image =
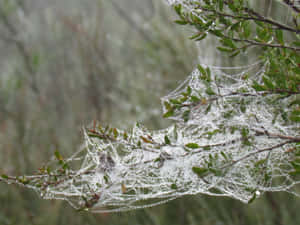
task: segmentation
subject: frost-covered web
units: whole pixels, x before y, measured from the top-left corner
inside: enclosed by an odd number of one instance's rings
[[[54,164],[41,168],[40,174],[18,179],[18,183],[25,184],[38,192],[44,199],[64,199],[77,209],[84,209],[94,212],[103,212],[124,211],[153,206],[186,195],[206,194],[216,196],[228,196],[246,203],[266,191],[285,191],[297,194],[292,188],[299,182],[293,176],[294,166],[290,163],[299,155],[288,137],[294,137],[300,127],[287,121],[291,102],[295,99],[292,95],[282,95],[278,93],[270,93],[262,88],[264,84],[262,80],[268,64],[260,61],[248,66],[240,67],[217,67],[201,65],[175,90],[162,99],[164,117],[174,120],[174,125],[166,129],[155,131],[149,130],[138,124],[130,131],[101,127],[95,124],[85,131],[85,145],[72,157],[65,159],[57,152]]]
[[[292,136],[299,127],[285,122],[281,115],[291,101],[289,97],[278,99],[278,96],[256,91],[252,86],[254,80],[259,83],[266,66],[259,62],[247,67],[228,68],[212,67],[208,69],[203,66],[196,69],[191,74],[178,88],[168,95],[162,98],[164,115],[174,120],[175,124],[167,129],[155,131],[150,131],[138,124],[130,131],[124,131],[113,128],[93,127],[85,133],[85,146],[71,158],[65,160],[57,154],[58,169],[45,172],[41,175],[32,176],[29,185],[47,199],[65,199],[76,209],[87,209],[93,212],[101,212],[122,211],[153,206],[186,195],[204,194],[219,196],[228,196],[246,203],[255,196],[266,191],[287,191],[292,192],[291,188],[297,183],[289,173],[294,170],[288,163],[295,156],[291,150],[294,146],[285,139],[279,137]],[[274,101],[281,102],[274,105]]]

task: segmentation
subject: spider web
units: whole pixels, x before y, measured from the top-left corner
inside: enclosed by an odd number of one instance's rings
[[[293,155],[288,151],[295,146],[288,143],[281,145],[283,141],[279,138],[261,135],[265,132],[283,135],[293,135],[298,127],[287,123],[279,116],[274,119],[274,113],[279,110],[273,100],[280,101],[280,108],[284,110],[291,100],[287,98],[278,100],[277,96],[265,96],[252,88],[252,80],[260,81],[267,65],[258,62],[246,67],[227,68],[211,67],[210,72],[210,85],[199,69],[195,69],[189,77],[175,90],[162,99],[164,113],[168,112],[168,104],[175,103],[177,99],[185,98],[182,103],[184,106],[175,110],[170,118],[176,123],[172,126],[166,129],[155,131],[150,131],[138,124],[130,131],[125,131],[114,129],[97,128],[99,136],[90,137],[86,131],[85,136],[85,146],[77,153],[65,161],[68,165],[75,164],[65,170],[64,174],[56,175],[56,170],[45,175],[33,176],[30,185],[46,199],[61,199],[66,200],[77,209],[85,209],[94,212],[103,212],[124,211],[153,206],[186,195],[204,194],[218,196],[228,196],[246,203],[256,196],[266,191],[289,191],[297,183],[289,173],[294,170],[287,162],[291,161]],[[199,170],[205,170],[204,176],[199,176]],[[186,98],[187,91],[192,97]],[[186,110],[190,111],[186,120]],[[244,93],[239,95],[234,93]],[[41,187],[36,186],[41,183]]]
[[[263,84],[262,79],[268,64],[260,61],[248,66],[240,67],[217,67],[201,65],[176,89],[168,95],[162,98],[164,116],[174,121],[174,125],[162,130],[152,131],[138,124],[129,131],[120,130],[115,128],[104,128],[97,126],[85,131],[85,145],[70,158],[64,159],[58,154],[54,163],[58,165],[56,170],[46,170],[41,174],[27,177],[30,182],[26,186],[35,189],[44,199],[62,199],[68,201],[74,208],[94,212],[110,212],[123,211],[154,206],[182,196],[189,195],[203,194],[215,196],[226,196],[237,199],[246,203],[266,191],[285,191],[297,194],[292,188],[298,183],[291,174],[293,167],[289,162],[293,161],[296,157],[292,150],[296,147],[283,137],[292,136],[299,130],[299,126],[286,122],[285,117],[290,104],[294,100],[292,96],[282,96],[278,94],[269,94],[264,91],[258,91],[253,86]],[[168,1],[173,4],[179,1]],[[183,1],[188,5],[189,1]]]

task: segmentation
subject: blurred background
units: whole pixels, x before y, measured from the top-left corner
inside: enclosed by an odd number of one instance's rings
[[[83,141],[82,128],[91,124],[93,120],[97,120],[105,126],[106,124],[125,129],[130,127],[137,121],[152,129],[166,128],[170,122],[162,119],[160,98],[176,87],[193,69],[199,61],[198,56],[206,63],[222,62],[222,64],[233,64],[232,60],[225,61],[214,50],[214,40],[210,39],[199,46],[188,38],[193,32],[187,27],[182,27],[173,23],[176,17],[171,8],[160,0],[47,0],[0,0],[0,172],[13,175],[32,174],[58,150],[67,157],[77,150]],[[279,225],[300,224],[300,217],[298,211],[300,204],[299,199],[287,194],[267,194],[252,204],[246,205],[232,199],[201,196],[188,196],[154,208],[122,213],[106,214],[93,214],[76,211],[65,202],[41,200],[35,192],[11,185],[0,184],[0,225],[58,225],[129,224],[133,225],[152,224],[201,224],[205,225],[246,224]],[[272,12],[277,15],[279,6],[270,8]],[[246,62],[246,57],[241,56],[238,61]],[[261,9],[267,11],[267,4]]]

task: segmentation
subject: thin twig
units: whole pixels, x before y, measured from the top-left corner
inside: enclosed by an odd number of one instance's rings
[[[294,4],[294,3],[289,0],[283,0],[283,2],[295,11],[295,12],[300,13],[300,8],[299,8],[295,5]]]

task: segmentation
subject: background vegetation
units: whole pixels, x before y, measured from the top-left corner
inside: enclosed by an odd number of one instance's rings
[[[154,129],[165,127],[167,122],[162,119],[159,98],[169,92],[192,71],[198,61],[197,57],[198,53],[206,63],[221,63],[227,65],[235,63],[218,55],[213,49],[213,40],[209,40],[199,46],[187,38],[191,32],[172,23],[175,16],[170,8],[157,0],[125,0],[121,1],[87,0],[54,0],[50,1],[20,0],[0,0],[0,166],[1,172],[16,175],[33,173],[59,149],[64,155],[70,155],[82,144],[82,126],[88,125],[94,120],[98,120],[102,123],[125,128],[138,121]],[[42,200],[34,193],[19,187],[0,184],[0,224],[9,225],[31,224],[35,225],[60,224],[203,224],[299,224],[300,218],[297,212],[300,200],[286,194],[267,194],[253,204],[246,205],[230,199],[199,196],[186,197],[155,208],[117,214],[98,214],[78,213],[64,202]],[[284,16],[284,11],[278,3],[271,8],[273,15]],[[234,61],[247,63],[242,56]],[[268,11],[268,4],[261,6],[261,10]]]

